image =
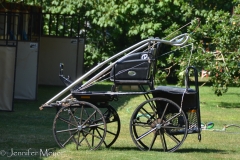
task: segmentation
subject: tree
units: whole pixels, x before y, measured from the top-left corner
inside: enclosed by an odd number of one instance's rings
[[[229,14],[231,13],[223,10],[212,9],[210,10],[195,10],[195,15],[200,16],[203,22],[196,32],[193,37],[195,40],[195,44],[197,48],[205,48],[203,43],[198,43],[202,40],[210,40],[208,48],[208,51],[204,51],[201,49],[197,49],[197,53],[194,57],[194,61],[195,65],[204,67],[204,69],[211,73],[211,77],[210,81],[212,84],[213,89],[216,95],[221,95],[226,92],[227,92],[228,86],[234,85],[235,86],[239,86],[240,82],[239,78],[240,72],[239,64],[240,60],[240,31],[239,26],[240,22],[238,16],[240,7],[236,5],[234,15]]]
[[[131,44],[132,38],[139,40],[139,38],[145,38],[156,35],[163,37],[171,33],[189,20],[192,20],[197,17],[200,17],[202,23],[192,35],[193,42],[195,47],[195,53],[192,60],[192,65],[199,67],[199,69],[203,68],[212,74],[210,81],[212,84],[213,89],[216,95],[220,95],[227,91],[229,85],[234,85],[239,86],[239,68],[238,63],[240,62],[239,55],[239,26],[234,24],[238,24],[239,20],[231,16],[230,11],[232,12],[233,2],[229,1],[222,1],[216,4],[211,1],[195,1],[190,5],[184,1],[178,0],[180,1],[150,1],[147,3],[143,1],[127,0],[129,1],[119,2],[118,4],[113,1],[98,5],[104,8],[111,8],[108,10],[102,10],[96,14],[93,10],[87,12],[87,15],[94,17],[93,22],[102,27],[112,27],[120,33],[126,34],[131,41],[125,41]],[[172,66],[177,64],[181,67],[177,70],[177,74],[180,75],[186,67],[189,57],[185,54],[181,54],[178,56],[174,55],[170,55],[165,62],[160,64],[163,67],[168,65]],[[207,40],[205,39],[211,39],[211,51],[202,51],[205,49],[204,44],[199,42]],[[189,33],[193,31],[197,24],[193,23],[188,29]],[[161,73],[160,82],[165,75]],[[116,33],[117,37],[121,37],[121,35]],[[238,11],[238,7],[234,10]],[[137,38],[136,36],[141,36]]]
[[[191,60],[191,65],[197,66],[200,70],[203,68],[212,74],[210,81],[214,90],[215,94],[220,95],[228,90],[228,86],[232,85],[239,86],[240,82],[239,80],[240,44],[239,40],[240,32],[239,28],[240,22],[239,15],[240,13],[239,0],[223,0],[216,2],[209,0],[127,0],[43,0],[44,11],[47,12],[69,14],[80,14],[86,16],[91,27],[87,31],[87,45],[85,53],[85,64],[86,68],[90,68],[94,65],[121,50],[141,40],[151,36],[163,38],[172,33],[179,34],[183,32],[191,33],[191,41],[194,47],[194,51]],[[164,57],[158,64],[159,68],[174,68],[181,82],[182,74],[188,63],[190,55],[189,47],[186,49],[182,49]],[[159,81],[163,82],[167,75],[165,72],[159,72]],[[176,30],[189,22],[192,24],[180,30]],[[206,50],[205,41],[212,45],[206,47],[210,50]],[[200,19],[201,24],[199,26],[196,18]],[[233,11],[233,6],[236,6],[234,10],[234,15],[232,15]]]

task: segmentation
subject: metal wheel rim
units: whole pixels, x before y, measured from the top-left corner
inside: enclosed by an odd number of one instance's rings
[[[62,148],[64,147],[72,141],[75,142],[77,150],[80,146],[87,146],[85,147],[91,150],[95,150],[99,148],[104,141],[104,140],[106,136],[106,132],[107,128],[105,120],[101,112],[97,107],[90,103],[79,101],[81,102],[76,102],[67,107],[63,107],[59,110],[54,119],[53,126],[53,134],[56,141],[58,145]],[[66,127],[65,129],[63,128]]]
[[[179,148],[187,137],[188,125],[187,119],[184,113],[177,104],[172,101],[168,99],[162,98],[154,98],[147,100],[138,106],[135,110],[131,118],[130,123],[130,133],[133,141],[137,147],[141,150],[162,150],[168,152],[173,152]],[[159,102],[163,102],[170,105],[164,108],[167,110],[163,109],[163,114],[159,117],[159,109],[157,109],[155,101]],[[179,115],[175,112],[173,117],[169,116],[171,114],[169,110],[169,106],[174,107],[179,111]],[[177,120],[180,124],[180,119],[184,121],[181,122],[181,126],[177,126]],[[160,143],[157,146],[156,142]],[[143,119],[143,121],[140,120]]]

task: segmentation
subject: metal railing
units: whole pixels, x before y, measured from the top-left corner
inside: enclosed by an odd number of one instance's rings
[[[86,21],[84,17],[79,15],[69,15],[59,14],[45,13],[11,12],[0,12],[0,40],[13,41],[21,40],[24,41],[38,41],[40,36],[44,36],[67,37],[78,37],[85,38],[85,23]]]

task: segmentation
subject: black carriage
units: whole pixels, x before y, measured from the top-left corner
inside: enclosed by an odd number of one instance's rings
[[[119,53],[100,64],[74,82],[63,76],[61,65],[60,77],[67,87],[62,91],[39,108],[55,107],[58,111],[54,119],[53,126],[53,133],[56,141],[60,147],[64,147],[70,142],[75,142],[77,147],[85,148],[93,150],[98,149],[102,144],[109,148],[117,139],[120,132],[120,119],[117,112],[108,102],[117,101],[119,96],[130,95],[144,95],[146,100],[137,106],[130,119],[130,134],[133,141],[140,150],[156,150],[172,152],[179,148],[189,134],[197,133],[199,141],[201,138],[200,105],[199,100],[198,77],[197,71],[194,67],[188,66],[185,72],[185,87],[183,88],[168,86],[155,86],[154,82],[156,70],[156,63],[161,52],[161,45],[181,46],[187,43],[188,38],[188,34],[183,34],[168,41],[157,38],[151,38],[138,43]],[[113,85],[111,91],[88,91],[85,89],[103,77],[106,77],[106,73],[109,73],[108,76]],[[122,86],[136,87],[139,91],[119,91],[118,88]],[[191,70],[194,74],[194,87],[190,89],[189,82],[189,74]],[[59,97],[70,90],[71,93],[66,97],[60,101],[56,101]],[[110,62],[109,66],[96,73],[95,72]],[[94,76],[83,84],[83,80],[91,75]],[[114,63],[111,61],[117,59]]]

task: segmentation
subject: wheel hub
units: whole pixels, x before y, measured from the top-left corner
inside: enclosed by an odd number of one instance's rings
[[[160,120],[162,119],[159,118],[158,119],[154,121],[151,123],[151,127],[152,129],[155,128],[157,129],[153,131],[154,134],[159,130],[161,129],[163,125],[161,124],[165,122]]]
[[[156,129],[160,129],[162,125],[160,124],[156,124]]]
[[[77,128],[80,132],[83,128],[80,124]]]
[[[161,123],[161,119],[156,119],[158,120],[154,120],[151,124],[151,127],[153,128],[157,127],[155,128],[160,129],[162,125]]]

